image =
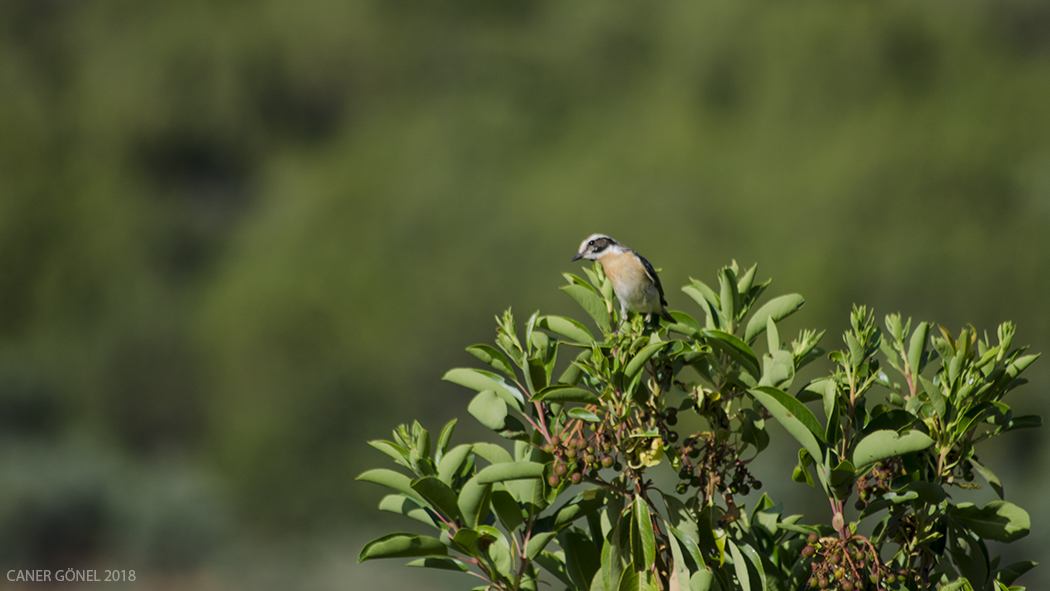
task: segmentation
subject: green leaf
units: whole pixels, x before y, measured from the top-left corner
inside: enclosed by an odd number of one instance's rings
[[[571,589],[574,583],[567,572],[563,557],[543,550],[534,561],[547,571],[552,574],[560,581]],[[582,587],[583,590],[589,587]]]
[[[429,556],[442,556],[447,555],[447,548],[437,538],[406,533],[393,533],[373,540],[363,547],[358,557],[359,563],[368,560],[382,558],[395,558]]]
[[[480,482],[477,474],[476,475],[465,483],[456,501],[459,510],[463,518],[464,523],[469,527],[476,527],[483,523],[488,514],[491,495],[491,484]]]
[[[425,503],[424,498],[411,487],[412,479],[398,472],[386,469],[374,469],[365,472],[358,476],[357,479],[382,485],[405,494],[409,497],[422,503]]]
[[[591,317],[599,328],[607,332],[610,328],[610,319],[608,307],[604,300],[595,293],[591,288],[578,285],[568,285],[560,288],[577,302]]]
[[[823,458],[823,434],[821,426],[811,411],[795,398],[777,388],[767,387],[757,387],[748,392],[761,403],[802,446],[815,459]]]
[[[639,573],[633,568],[626,568],[621,575],[619,582],[615,588],[618,591],[639,591],[640,580]],[[633,564],[629,564],[628,567],[633,567]]]
[[[798,294],[788,294],[774,298],[759,308],[751,317],[745,329],[744,342],[751,344],[766,328],[767,318],[777,322],[799,310],[805,304],[802,296]]]
[[[521,507],[511,494],[505,490],[493,490],[491,494],[491,504],[497,516],[508,532],[512,534],[523,525],[524,521]]]
[[[923,450],[933,444],[933,440],[922,431],[914,430],[900,435],[896,432],[891,430],[878,430],[868,435],[857,444],[853,452],[853,464],[859,467],[869,465],[877,461],[891,457]]]
[[[602,547],[601,560],[601,575],[604,585],[607,590],[615,590],[619,588],[619,584],[623,571],[623,566],[620,545],[620,527],[621,523],[617,516],[613,515],[611,518],[616,519],[616,525],[609,533]]]
[[[378,508],[381,510],[403,515],[434,527],[438,527],[438,525],[431,515],[422,505],[402,494],[396,495],[386,495],[380,502]]]
[[[727,330],[735,332],[735,323],[740,304],[739,292],[737,291],[736,278],[731,268],[723,268],[720,273],[720,284],[721,294],[720,299],[722,316],[726,320],[727,326]]]
[[[479,483],[486,484],[511,480],[529,479],[533,479],[542,477],[544,472],[544,464],[533,462],[514,462],[506,463],[494,464],[483,469],[475,477]]]
[[[913,425],[916,421],[916,417],[904,410],[895,409],[880,414],[871,419],[862,431],[862,434],[867,435],[880,430],[888,430],[899,432]]]
[[[645,363],[658,351],[670,345],[674,341],[661,341],[646,346],[637,353],[628,364],[624,371],[625,376],[629,381],[643,368]]]
[[[742,295],[747,295],[751,289],[755,275],[757,271],[757,264],[752,265],[738,281],[737,286],[737,291]]]
[[[763,357],[763,370],[759,384],[765,386],[773,386],[781,389],[789,387],[795,375],[794,365],[794,357],[789,351],[777,350],[771,354]]]
[[[556,537],[557,533],[552,531],[535,534],[531,537],[526,547],[526,555],[531,560],[535,558],[547,545],[552,540]]]
[[[497,374],[470,368],[457,368],[448,371],[442,379],[477,391],[494,390],[506,402],[520,411],[524,408],[524,396],[518,388],[510,384]]]
[[[647,569],[652,565],[655,559],[655,540],[651,516],[647,503],[639,496],[634,499],[631,513],[632,519],[630,531],[631,552],[636,568]]]
[[[392,458],[397,463],[411,470],[411,466],[408,460],[409,452],[400,446],[388,441],[382,440],[367,441],[370,446],[382,452]]]
[[[573,402],[585,404],[599,404],[600,400],[598,396],[592,392],[579,388],[561,384],[557,384],[543,389],[534,396],[531,400],[552,403],[562,403]]]
[[[426,557],[409,562],[406,566],[432,568],[436,569],[463,572],[468,572],[468,568],[466,564],[456,559],[447,557]]]
[[[435,457],[435,461],[440,462],[448,449],[454,429],[457,423],[457,419],[454,418],[447,423],[442,430],[440,435]]]
[[[573,342],[584,344],[589,344],[596,341],[589,330],[582,324],[570,318],[559,316],[548,315],[540,317],[537,322],[537,326],[541,328],[562,336]]]
[[[600,558],[600,553],[589,537],[574,531],[570,531],[562,538],[561,543],[565,552],[566,571],[571,579],[579,589],[588,589],[601,567]]]
[[[478,542],[486,538],[492,538],[473,529],[464,527],[458,530],[452,537],[452,542],[465,553],[472,556],[478,556],[481,552]]]
[[[721,315],[718,311],[717,296],[715,296],[707,286],[693,279],[694,285],[682,287],[682,291],[688,295],[701,306],[705,313],[706,318],[705,323],[708,328],[723,328],[724,324],[722,320]],[[713,305],[705,296],[705,292],[710,294],[715,302]]]
[[[436,510],[450,520],[461,518],[457,497],[454,491],[445,483],[436,477],[428,476],[412,482],[411,487],[421,496]]]
[[[768,317],[766,324],[767,348],[770,353],[780,350],[781,343],[778,330],[775,323],[771,317]]]
[[[689,579],[689,591],[709,591],[713,588],[715,588],[715,580],[714,573],[706,569],[700,569]]]
[[[746,543],[738,547],[739,549],[749,561],[759,576],[756,587],[756,591],[762,591],[768,588],[765,574],[761,559],[755,549]]]
[[[752,584],[750,580],[750,575],[747,566],[747,562],[737,546],[732,540],[728,540],[727,544],[729,547],[733,562],[734,571],[741,588],[745,591],[752,590]]]
[[[509,413],[506,402],[496,394],[495,390],[483,390],[475,396],[468,406],[468,412],[473,416],[483,425],[492,430],[497,431],[503,430],[506,426],[506,419]]]
[[[725,353],[741,365],[746,370],[754,376],[758,376],[760,373],[758,360],[753,351],[749,346],[734,335],[717,330],[705,329],[703,334],[708,340],[708,344],[714,349]]]
[[[996,579],[1007,585],[1011,585],[1017,578],[1035,567],[1037,563],[1030,561],[1019,561],[1011,564],[1000,569],[997,574]]]
[[[829,483],[837,499],[844,500],[850,495],[855,478],[855,469],[852,463],[844,460],[840,462],[831,470],[830,474]]]
[[[805,483],[813,487],[815,484],[808,468],[815,463],[812,457],[807,450],[803,448],[798,451],[799,461],[793,471],[792,480],[799,483]]]
[[[680,589],[686,584],[689,579],[689,569],[687,568],[683,552],[675,535],[670,535],[669,539],[672,555],[673,564],[671,565],[672,569],[671,587]]]
[[[581,420],[588,422],[597,423],[601,422],[601,418],[595,413],[585,409],[576,407],[570,409],[566,412],[571,418]]]
[[[473,448],[473,444],[461,444],[444,455],[441,460],[438,466],[437,473],[438,478],[447,484],[452,485],[452,479],[466,461]]]
[[[515,460],[506,449],[498,445],[485,442],[478,442],[473,445],[473,449],[474,453],[493,464],[497,464],[513,462]]]
[[[669,526],[670,531],[695,564],[698,569],[702,569],[706,568],[706,562],[700,549],[697,541],[683,531],[673,526]]]
[[[479,359],[507,376],[511,379],[516,379],[514,369],[510,362],[503,353],[493,347],[483,344],[467,347],[467,351]]]
[[[925,348],[931,326],[931,324],[926,322],[920,322],[912,334],[909,344],[907,363],[912,373],[912,380],[921,372],[921,361]]]
[[[976,461],[971,456],[970,461],[974,470],[978,472],[989,484],[1002,500],[1004,497],[1004,491],[1003,486],[999,479],[992,471]]]
[[[963,503],[949,508],[949,514],[958,523],[968,528],[981,537],[1002,542],[1011,542],[1026,536],[1030,530],[1030,517],[1025,510],[1012,503],[1004,501],[994,501],[982,508],[978,508],[971,503]]]

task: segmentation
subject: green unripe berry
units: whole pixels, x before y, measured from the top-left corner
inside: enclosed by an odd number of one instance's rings
[[[570,477],[570,481],[574,484],[579,484],[582,480],[582,474],[578,472],[574,472]]]
[[[606,456],[601,459],[601,464],[604,468],[608,468],[613,465],[614,461],[612,457],[610,456]]]

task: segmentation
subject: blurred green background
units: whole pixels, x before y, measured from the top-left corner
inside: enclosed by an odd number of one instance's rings
[[[417,417],[432,431],[464,411],[471,393],[438,379],[447,368],[475,363],[462,348],[494,338],[493,315],[511,305],[522,318],[534,310],[583,317],[558,288],[581,239],[605,232],[640,251],[660,269],[672,309],[701,312],[678,288],[692,276],[707,280],[733,258],[775,279],[770,293],[801,292],[809,302],[786,329],[829,328],[824,348],[838,347],[853,302],[958,328],[966,322],[991,331],[1004,319],[1019,323],[1017,342],[1050,351],[1050,3],[1036,0],[656,3],[450,0],[145,2],[80,0],[7,0],[0,4],[0,567],[139,569],[138,589],[454,589],[471,583],[385,563],[356,564],[356,554],[368,536],[413,527],[373,509],[384,492],[353,477],[388,460],[363,443]],[[1033,535],[1001,551],[1036,560],[1050,559],[1050,456],[1046,429],[1012,433],[982,455],[1033,519]],[[1015,393],[1016,412],[1049,412],[1050,363],[1029,369],[1031,384]],[[827,518],[801,499],[809,491],[788,483],[772,489],[791,511]],[[786,464],[771,454],[765,481],[788,478]],[[1045,565],[1021,580],[1032,586],[1050,586]],[[467,417],[457,438],[489,437]]]

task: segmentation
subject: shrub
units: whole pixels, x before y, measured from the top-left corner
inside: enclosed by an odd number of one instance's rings
[[[685,312],[673,312],[676,323],[652,327],[640,317],[619,318],[610,283],[598,265],[586,270],[587,280],[569,274],[563,290],[580,304],[601,331],[599,340],[580,322],[566,317],[531,315],[521,335],[509,310],[498,320],[496,346],[474,345],[467,350],[494,370],[452,369],[444,378],[477,391],[467,410],[476,420],[513,443],[511,450],[487,441],[452,445],[455,419],[443,428],[435,444],[420,423],[396,428],[393,440],[369,442],[410,473],[373,469],[359,477],[395,490],[379,506],[437,529],[437,536],[393,533],[366,544],[358,559],[412,558],[410,565],[467,572],[484,581],[482,588],[506,591],[536,589],[542,576],[575,590],[841,589],[1005,589],[1035,563],[1022,562],[1001,566],[985,541],[1011,542],[1029,533],[1029,514],[1004,499],[1000,480],[976,455],[976,444],[1014,429],[1040,426],[1039,416],[1014,417],[1002,399],[1025,380],[1018,376],[1038,357],[1013,346],[1014,325],[1002,323],[994,340],[967,326],[955,337],[945,328],[888,315],[881,331],[868,309],[854,307],[844,349],[829,353],[833,371],[788,393],[799,369],[821,356],[821,333],[806,329],[786,345],[776,324],[804,305],[799,294],[782,295],[758,305],[770,282],[755,283],[756,267],[742,272],[735,263],[718,271],[718,292],[697,280],[682,288],[703,310],[703,325]],[[801,445],[793,478],[825,496],[832,509],[832,523],[805,524],[763,493],[749,509],[741,499],[763,488],[751,462],[770,444],[765,423],[772,417]],[[975,475],[981,477],[1001,498],[982,507],[952,499],[949,490],[976,488]],[[677,472],[678,485],[668,491],[653,483],[651,471],[663,463]],[[823,421],[806,405],[812,401],[823,414]],[[754,352],[764,339],[766,354]]]

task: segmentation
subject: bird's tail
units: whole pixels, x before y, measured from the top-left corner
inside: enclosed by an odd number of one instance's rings
[[[662,307],[660,311],[660,316],[664,319],[671,323],[676,323],[677,321],[667,310],[667,309]]]

